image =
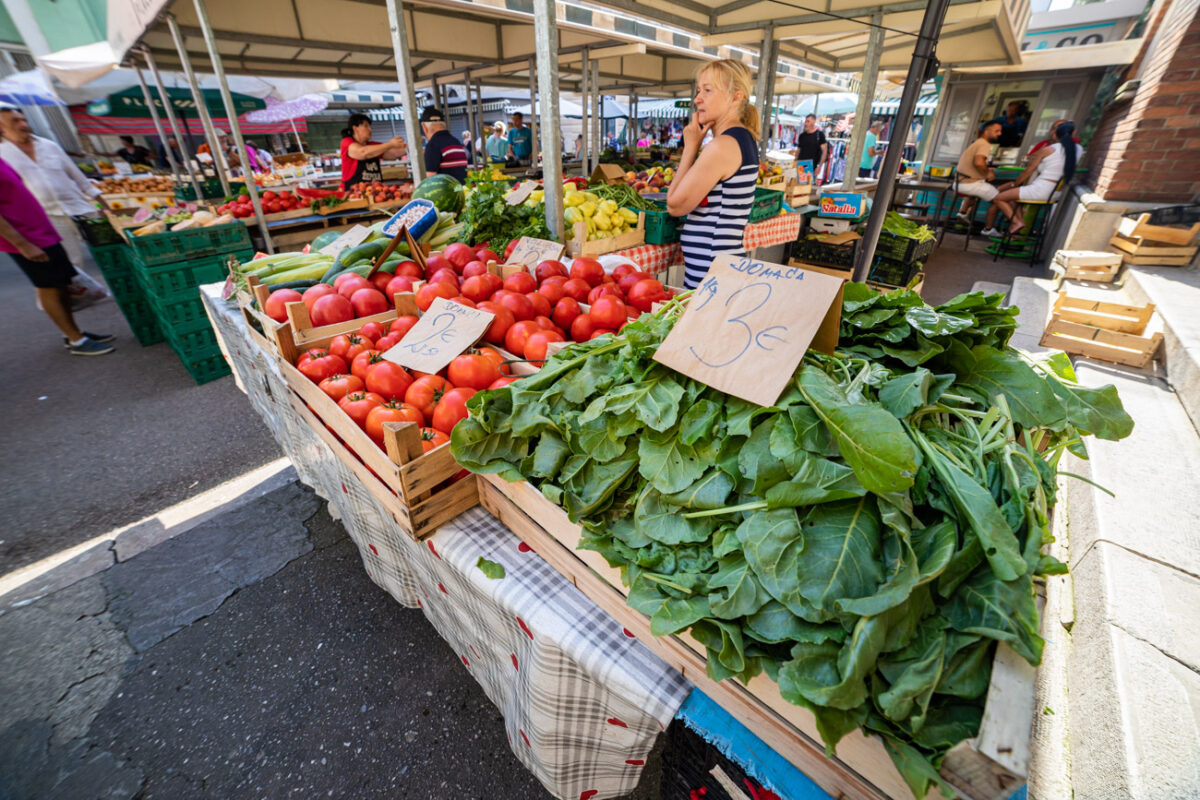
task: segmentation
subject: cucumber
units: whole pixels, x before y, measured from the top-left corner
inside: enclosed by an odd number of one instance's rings
[[[302,292],[306,289],[313,286],[318,282],[315,280],[308,280],[303,279],[285,282],[271,286],[272,291],[280,289],[291,289]]]
[[[372,261],[381,255],[387,244],[386,238],[363,243],[355,247],[346,249],[339,253],[334,262],[320,280],[331,285],[335,276],[344,270],[345,266],[368,258]]]

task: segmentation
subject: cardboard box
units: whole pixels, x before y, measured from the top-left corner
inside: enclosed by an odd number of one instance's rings
[[[625,171],[615,164],[599,164],[593,172],[590,179],[590,183],[595,184],[617,185],[625,183]]]
[[[823,217],[827,217],[847,219],[857,219],[865,213],[865,194],[857,192],[827,192],[821,194],[818,204],[819,208],[818,214]]]

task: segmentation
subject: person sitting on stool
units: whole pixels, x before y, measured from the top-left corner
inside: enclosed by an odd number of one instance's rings
[[[1023,216],[1016,213],[1020,201],[1046,201],[1050,199],[1060,180],[1069,182],[1074,173],[1078,161],[1083,155],[1083,148],[1072,140],[1076,125],[1072,122],[1063,122],[1056,130],[1057,142],[1041,149],[1031,158],[1028,166],[1015,181],[1000,188],[987,215],[987,225],[982,235],[993,237],[1003,236],[1003,232],[995,227],[995,221],[999,212],[1003,212],[1009,221],[1008,234],[1015,235],[1026,225]]]
[[[994,170],[988,166],[991,148],[1000,136],[1002,129],[1001,123],[993,120],[984,124],[980,130],[979,137],[964,151],[956,166],[958,176],[957,193],[969,196],[973,199],[966,200],[957,216],[963,222],[969,224],[979,199],[991,202],[999,191],[989,182],[995,178]]]

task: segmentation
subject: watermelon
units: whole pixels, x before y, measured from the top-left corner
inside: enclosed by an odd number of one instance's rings
[[[331,243],[342,235],[342,231],[329,231],[318,235],[312,242],[309,249],[314,252],[317,251]]]
[[[457,214],[462,210],[464,203],[464,191],[461,183],[450,175],[436,174],[427,177],[415,188],[412,194],[412,199],[426,199],[432,202],[437,208],[439,212],[448,212]]]

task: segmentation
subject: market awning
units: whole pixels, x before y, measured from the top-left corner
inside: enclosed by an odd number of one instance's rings
[[[72,106],[70,112],[74,123],[79,133],[85,135],[140,136],[158,136],[152,120],[148,115],[144,117],[122,116],[99,116],[90,114],[85,106]],[[248,134],[292,134],[292,124],[288,122],[266,123],[251,123],[239,118],[239,124],[243,133]],[[204,131],[200,121],[194,117],[179,119],[181,126],[185,126],[189,135],[203,138]],[[223,116],[218,117],[214,116],[212,120],[215,127],[225,131],[229,130],[228,118]],[[308,128],[304,119],[297,119],[294,123],[297,131],[306,132]]]
[[[928,116],[935,113],[939,99],[938,94],[934,92],[920,95],[915,110],[915,116]],[[891,116],[896,114],[900,101],[900,97],[888,100],[876,101],[872,104],[871,113],[877,116]]]
[[[686,99],[681,100],[673,99],[663,99],[661,100],[649,100],[645,101],[639,100],[636,106],[637,118],[668,119],[689,117],[691,110],[691,101]]]
[[[126,117],[149,118],[150,114],[140,87],[131,87],[87,104],[87,113],[99,117]],[[196,105],[189,90],[181,88],[167,88],[167,94],[177,116],[197,117]],[[235,108],[239,117],[244,113],[265,108],[266,103],[259,98],[237,93],[231,93]],[[201,89],[205,104],[210,114],[224,116],[225,110],[220,91],[215,89]],[[161,112],[163,107],[161,101],[157,100],[158,93],[156,88],[150,91],[156,98],[156,104]]]

